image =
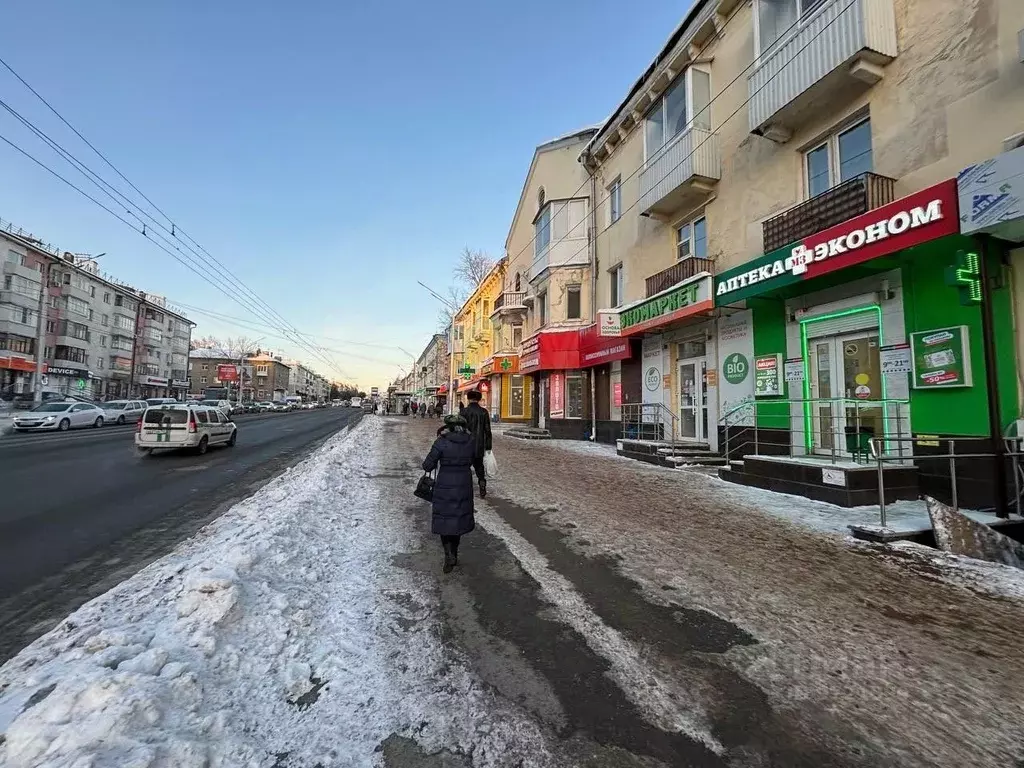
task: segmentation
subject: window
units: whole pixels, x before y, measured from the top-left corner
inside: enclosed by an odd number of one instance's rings
[[[622,212],[621,189],[621,177],[617,177],[608,188],[609,214],[609,223],[613,225],[621,216]]]
[[[195,412],[199,423],[208,423],[208,416],[206,411],[199,410]]]
[[[521,323],[512,326],[512,344],[513,348],[518,348],[522,344],[523,330]]]
[[[111,304],[111,296],[109,292],[105,292],[103,295],[103,302],[107,304]]]
[[[88,317],[89,309],[87,302],[72,296],[65,296],[64,298],[65,308],[69,311],[80,315],[84,317]]]
[[[609,270],[610,276],[610,307],[614,308],[621,306],[624,302],[624,274],[623,267],[621,264]]]
[[[64,360],[70,361],[85,365],[88,365],[88,353],[83,349],[62,345],[57,345],[54,351],[54,358]]]
[[[581,316],[581,288],[578,286],[572,286],[567,288],[566,305],[566,315],[567,319],[579,319]]]
[[[98,368],[102,369],[105,368],[105,363],[104,358],[100,357],[96,361]]]
[[[209,365],[207,364],[202,364],[201,369],[201,370],[205,372],[209,370]]]
[[[51,334],[55,334],[56,332],[57,325],[56,321],[50,320],[46,320],[46,333]]]
[[[40,286],[34,282],[18,275],[6,275],[4,278],[4,290],[10,290],[17,294],[32,298],[38,298],[40,291]]]
[[[707,240],[706,219],[702,217],[696,220],[677,227],[677,259],[680,260],[692,257],[707,259]]]
[[[206,384],[208,380],[208,378],[204,376],[200,378],[200,383],[202,384]]]
[[[511,375],[509,386],[509,413],[510,417],[525,417],[525,377],[522,375]]]
[[[772,46],[785,38],[798,22],[806,17],[822,4],[825,0],[756,0],[755,10],[757,46],[760,55],[770,50]]]
[[[9,249],[5,258],[5,262],[17,266],[24,266],[24,256],[16,251]]]
[[[37,311],[13,305],[0,305],[0,320],[5,320],[26,325],[35,326],[38,316]]]
[[[850,128],[831,136],[824,142],[805,153],[807,197],[814,197],[840,184],[872,171],[872,147],[870,118]]]
[[[101,321],[103,326],[108,326],[109,324],[109,316],[105,314],[101,316]]]
[[[710,112],[711,94],[710,73],[697,67],[691,67],[670,86],[647,114],[644,121],[645,159],[650,159],[665,145],[694,125],[707,130],[711,129]]]
[[[546,206],[541,212],[534,224],[535,230],[535,237],[534,241],[535,251],[535,257],[539,257],[546,249],[550,243],[551,229],[551,206]]]
[[[90,338],[89,328],[86,325],[65,320],[59,322],[57,334],[63,336],[67,336],[88,342]]]
[[[268,366],[263,365],[261,366],[257,366],[256,371],[256,376],[266,376],[268,373]]]
[[[32,338],[9,335],[7,336],[0,336],[0,349],[22,354],[34,354],[35,346]]]
[[[543,327],[547,321],[547,292],[543,292],[538,295],[537,303],[538,321],[538,327]]]
[[[96,292],[96,288],[92,284],[89,288],[90,297],[95,298]]]
[[[581,373],[577,372],[567,372],[565,382],[565,404],[566,408],[565,413],[565,418],[583,418],[583,377]]]
[[[107,347],[108,341],[108,337],[105,335],[101,335],[100,338],[100,345],[103,347]]]
[[[514,292],[521,292],[521,274],[517,271],[515,275],[514,284]]]

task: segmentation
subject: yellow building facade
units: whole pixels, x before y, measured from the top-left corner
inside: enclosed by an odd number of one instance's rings
[[[490,318],[494,304],[502,290],[507,261],[503,259],[496,264],[468,298],[454,318],[455,336],[455,353],[452,357],[452,378],[460,381],[456,399],[465,401],[465,394],[472,389],[479,389],[483,395],[482,404],[491,409],[491,389],[488,376],[483,373],[484,366],[493,356],[493,330]]]

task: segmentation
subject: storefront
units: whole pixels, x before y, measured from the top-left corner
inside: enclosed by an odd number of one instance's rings
[[[637,340],[640,358],[639,393],[633,392],[624,366],[620,382],[614,381],[615,370],[610,370],[613,403],[617,402],[624,413],[625,436],[664,439],[674,432],[677,439],[698,444],[717,445],[717,377],[713,308],[713,278],[707,273],[701,273],[678,283],[645,299],[615,310],[600,313],[598,328],[602,338]],[[619,359],[628,360],[630,354]]]
[[[722,377],[732,385],[731,404],[746,387],[751,403],[743,416],[758,426],[758,447],[745,453],[788,453],[798,456],[822,456],[834,461],[867,461],[870,438],[885,437],[887,453],[917,457],[922,447],[944,445],[943,437],[990,439],[988,376],[979,282],[981,258],[995,279],[990,305],[995,317],[993,340],[1001,364],[991,377],[998,382],[998,404],[1004,426],[1017,418],[1017,387],[1010,294],[999,258],[988,252],[974,239],[960,235],[956,181],[950,180],[845,221],[716,277],[716,304],[727,313],[737,312],[736,325],[751,322],[753,341],[750,359],[737,350],[722,358]],[[945,497],[950,481],[940,462],[918,462],[922,492]],[[723,410],[725,428],[740,427],[732,406]]]
[[[520,371],[520,356],[516,354],[494,355],[481,366],[481,374],[487,377],[490,385],[489,398],[493,405],[492,414],[498,421],[528,423],[532,416],[530,378]]]
[[[144,375],[139,375],[136,380],[139,390],[138,397],[143,398],[172,397],[173,395],[168,388],[170,383],[168,378]],[[281,400],[285,392],[281,389]]]
[[[25,394],[32,391],[32,383],[35,370],[35,359],[15,355],[5,352],[0,355],[0,394],[7,395]]]
[[[86,368],[77,368],[58,366],[44,365],[43,384],[43,390],[94,398],[100,397],[99,388],[102,384],[102,380]]]
[[[541,428],[548,429],[555,438],[582,439],[588,427],[585,421],[587,397],[580,368],[579,349],[580,337],[578,328],[562,330],[541,331],[524,341],[521,346],[520,369],[533,382],[524,384],[524,395],[531,394],[532,423]]]
[[[596,442],[613,443],[621,437],[621,419],[623,396],[621,369],[623,362],[639,356],[639,341],[615,336],[601,336],[600,325],[596,324],[580,330],[580,365],[586,376],[585,386],[589,387],[593,403],[592,411],[588,415],[590,419],[590,431],[594,432]]]

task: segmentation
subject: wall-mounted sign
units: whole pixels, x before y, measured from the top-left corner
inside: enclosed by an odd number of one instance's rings
[[[46,371],[50,375],[74,377],[79,377],[85,375],[87,372],[83,369],[53,366],[47,366]]]
[[[912,372],[912,356],[909,342],[879,347],[879,362],[882,375],[904,374]]]
[[[822,484],[845,487],[847,484],[846,473],[843,469],[826,468],[822,468]]]
[[[754,393],[756,397],[777,397],[781,395],[782,362],[782,354],[759,356],[754,358]]]
[[[620,316],[618,311],[614,310],[603,310],[598,312],[598,324],[600,336],[611,336],[615,337],[620,336],[621,330]]]
[[[964,169],[959,173],[957,181],[959,200],[961,231],[965,234],[986,232],[1017,242],[1024,238],[1024,147],[1020,147]]]
[[[550,417],[554,419],[564,417],[564,374],[560,373],[553,373],[549,376],[550,388]]]
[[[961,250],[957,252],[955,264],[946,268],[945,278],[947,284],[958,288],[961,304],[966,306],[980,303],[982,299],[980,257],[978,253]]]
[[[802,358],[794,358],[785,360],[784,370],[786,382],[802,382],[804,379],[804,362]]]
[[[642,301],[618,310],[619,320],[619,335],[630,335],[659,327],[712,308],[714,303],[712,295],[712,277],[705,275],[679,284]],[[602,325],[602,335],[611,335],[610,332],[606,333]]]
[[[972,386],[970,358],[969,332],[967,325],[910,333],[913,369],[913,387],[919,389],[928,389]]]
[[[169,380],[166,378],[151,376],[140,376],[138,379],[138,383],[144,385],[150,386],[167,387]]]
[[[742,353],[732,353],[726,357],[723,366],[723,374],[726,381],[734,385],[742,383],[748,377],[750,366],[748,360]]]
[[[737,268],[725,271],[716,277],[715,295],[717,305],[727,304],[854,265],[959,231],[956,181],[951,179],[807,237],[802,242],[776,250]]]
[[[622,386],[621,382],[616,382],[613,386],[613,403],[614,407],[622,407]]]

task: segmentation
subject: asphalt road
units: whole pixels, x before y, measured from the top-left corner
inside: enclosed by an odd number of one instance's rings
[[[214,448],[204,457],[179,452],[140,456],[133,447],[134,427],[108,427],[57,434],[14,434],[0,437],[0,632],[0,663],[83,603],[110,588],[155,559],[304,456],[345,425],[354,423],[363,415],[356,409],[335,408],[327,410],[238,416],[239,438],[234,448]]]

